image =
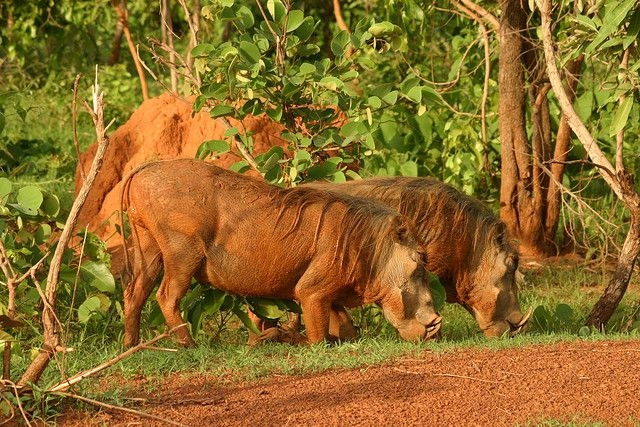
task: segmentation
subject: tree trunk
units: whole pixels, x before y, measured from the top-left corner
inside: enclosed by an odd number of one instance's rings
[[[532,146],[527,136],[525,98],[525,69],[523,63],[523,34],[526,30],[528,13],[517,0],[502,0],[501,5],[502,13],[500,27],[499,86],[499,104],[502,174],[500,194],[500,215],[505,222],[512,236],[519,240],[520,249],[523,255],[539,257],[547,254],[542,236],[542,222],[540,216],[536,214],[536,205],[534,197],[540,197],[540,193],[533,193],[533,173],[531,165],[531,156]]]
[[[525,3],[518,0],[502,0],[500,4],[502,11],[500,26],[499,88],[499,106],[502,170],[500,196],[500,215],[514,238],[518,240],[520,253],[526,257],[541,258],[556,254],[558,250],[555,237],[559,220],[561,203],[561,193],[557,183],[561,183],[566,159],[570,148],[571,134],[569,125],[562,119],[554,142],[552,136],[548,94],[550,88],[539,48],[529,41],[529,11]],[[567,87],[573,99],[582,57],[569,63]],[[527,131],[527,106],[530,110],[530,140]]]
[[[601,329],[606,325],[625,293],[636,263],[640,250],[640,205],[637,199],[635,206],[630,206],[631,214],[630,226],[617,263],[616,268],[608,285],[598,301],[593,308],[587,319],[586,324]]]

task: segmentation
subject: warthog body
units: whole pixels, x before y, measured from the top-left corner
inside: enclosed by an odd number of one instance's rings
[[[337,184],[321,183],[310,183],[310,187],[373,199],[384,203],[411,219],[416,229],[419,243],[428,254],[426,269],[436,275],[446,290],[447,302],[458,302],[473,315],[486,336],[500,336],[506,332],[517,333],[524,327],[530,314],[523,316],[518,303],[515,275],[518,265],[517,251],[509,244],[505,225],[481,202],[434,178],[382,177]]]
[[[133,172],[123,189],[123,208],[127,208],[133,243],[133,279],[124,292],[125,322],[125,346],[135,345],[139,338],[140,312],[162,270],[164,275],[157,293],[157,299],[168,325],[174,329],[183,323],[178,304],[187,291],[192,277],[228,292],[244,296],[295,299],[302,305],[308,340],[315,343],[328,337],[330,312],[371,302],[379,304],[390,322],[396,327],[403,338],[410,340],[430,337],[439,329],[441,318],[434,310],[424,271],[423,258],[417,248],[413,227],[406,218],[380,203],[309,188],[284,189],[195,160],[183,159],[148,164]],[[183,327],[176,330],[178,341],[191,345],[192,339],[187,329]]]

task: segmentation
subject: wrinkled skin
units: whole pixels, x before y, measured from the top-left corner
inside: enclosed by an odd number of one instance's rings
[[[134,171],[123,186],[123,208],[127,209],[133,240],[133,279],[124,292],[125,330],[125,346],[132,346],[139,341],[140,313],[160,274],[164,273],[157,295],[157,300],[167,323],[181,344],[194,344],[180,312],[180,301],[188,291],[191,278],[214,285],[221,290],[244,296],[295,299],[301,303],[309,343],[329,338],[330,318],[341,320],[340,307],[353,307],[368,303],[377,303],[404,339],[413,340],[429,338],[439,330],[441,319],[434,309],[425,273],[423,255],[419,252],[413,227],[405,218],[383,204],[308,188],[284,189],[195,160],[184,159],[151,163]]]
[[[374,199],[386,204],[412,220],[416,228],[419,245],[428,255],[426,269],[439,277],[440,281],[445,288],[448,302],[459,303],[473,315],[483,333],[489,338],[518,333],[526,329],[526,324],[531,313],[523,315],[519,305],[516,278],[518,255],[514,248],[509,244],[505,226],[489,209],[476,200],[433,178],[409,178],[387,177],[361,180],[338,184],[312,183],[311,187]]]

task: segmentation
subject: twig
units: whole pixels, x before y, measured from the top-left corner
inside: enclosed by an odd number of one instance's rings
[[[109,404],[96,400],[75,394],[61,391],[56,392],[51,393],[61,396],[75,399],[98,406],[113,410],[129,413],[140,417],[147,418],[163,422],[172,425],[183,427],[187,425],[178,422],[160,417],[155,415],[124,407]]]
[[[237,138],[232,138],[236,145],[236,147],[241,154],[252,168],[262,176],[265,174],[260,171],[256,162],[252,155],[248,151],[244,143]],[[221,117],[221,119],[228,129],[232,127],[230,123],[226,117]]]
[[[27,426],[31,426],[31,425],[23,407],[20,398],[18,387],[16,384],[9,380],[2,380],[1,382],[5,387],[9,387],[13,389],[13,393],[16,399],[17,405],[25,422],[26,422]]]
[[[86,378],[94,375],[113,365],[139,351],[153,344],[158,341],[167,337],[177,329],[185,326],[187,324],[181,324],[164,333],[157,336],[152,339],[137,345],[131,348],[117,356],[93,368],[81,372],[49,388],[46,392],[56,392],[65,390],[72,385]]]
[[[452,374],[442,373],[435,373],[434,376],[449,377],[455,378],[468,379],[476,381],[498,384],[500,383],[500,381],[490,380],[483,379],[469,376]]]
[[[86,176],[83,165],[80,161],[80,152],[77,133],[77,110],[76,105],[78,85],[80,79],[82,74],[78,73],[75,77],[73,89],[72,108],[72,119],[73,141],[75,150],[78,161],[81,176],[83,183],[86,179]]]
[[[194,23],[192,19],[192,15],[190,14],[186,4],[184,0],[178,0],[184,11],[185,15],[190,31],[191,38],[190,41],[187,54],[187,63],[191,66],[193,60],[191,56],[191,49],[197,45],[197,41],[198,23]],[[201,86],[201,81],[199,73],[197,69],[195,71],[195,79],[197,84],[197,88]]]

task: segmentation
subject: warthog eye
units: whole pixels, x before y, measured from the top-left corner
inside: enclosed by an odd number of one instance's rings
[[[505,264],[510,272],[514,272],[517,269],[519,261],[517,254],[510,254],[506,256],[505,260]]]

